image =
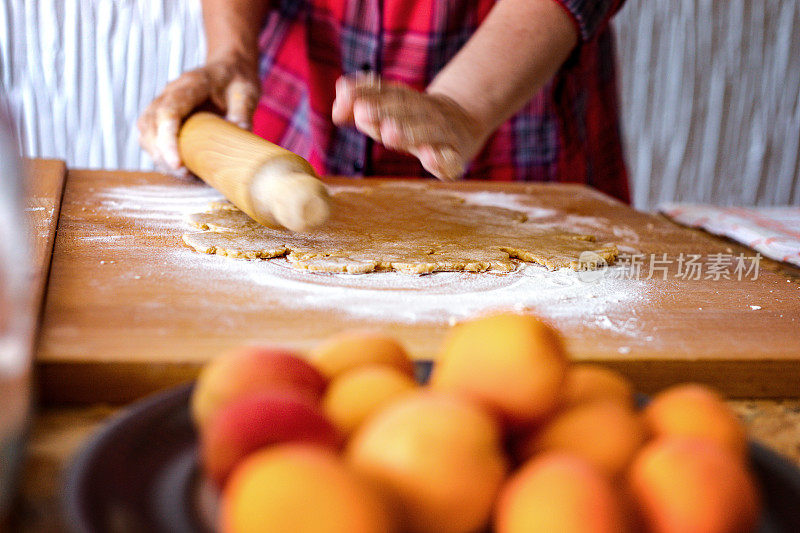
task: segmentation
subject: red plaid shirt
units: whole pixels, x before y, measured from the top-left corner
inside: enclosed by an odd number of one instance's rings
[[[263,92],[254,119],[254,132],[305,157],[321,174],[429,176],[415,158],[386,149],[351,127],[336,127],[330,120],[336,79],[342,74],[369,70],[422,91],[471,36],[494,4],[493,0],[277,0],[261,37]],[[497,129],[467,170],[467,179],[550,181],[586,183],[627,202],[629,198],[626,169],[623,161],[618,118],[614,50],[608,20],[624,0],[555,0],[568,11],[581,35],[581,43],[555,76],[522,110]]]

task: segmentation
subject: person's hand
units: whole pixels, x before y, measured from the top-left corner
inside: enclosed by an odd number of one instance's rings
[[[462,176],[468,163],[479,151],[489,134],[484,127],[461,106],[445,95],[424,93],[401,84],[382,81],[377,76],[365,75],[340,77],[336,84],[336,98],[333,104],[332,114],[333,122],[338,125],[353,124],[357,129],[391,149],[409,153],[418,158],[424,168],[440,179],[453,180]]]
[[[230,121],[245,129],[249,129],[260,93],[257,62],[252,59],[232,55],[208,63],[204,66],[185,73],[167,85],[159,96],[154,99],[139,118],[140,145],[151,155],[158,169],[177,176],[188,176],[188,171],[182,164],[178,150],[177,137],[181,123],[195,108],[209,101]]]

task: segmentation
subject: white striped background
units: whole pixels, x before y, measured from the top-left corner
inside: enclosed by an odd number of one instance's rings
[[[616,19],[626,152],[632,176],[635,204],[643,209],[668,200],[751,205],[800,204],[800,3],[795,0],[693,0],[659,1],[630,0]],[[151,164],[138,148],[135,121],[142,109],[168,80],[201,62],[204,52],[198,0],[0,0],[0,86],[17,114],[25,154],[65,159],[71,167],[147,169]]]
[[[70,167],[144,169],[153,166],[139,148],[136,120],[140,112],[169,80],[200,63],[205,54],[199,2],[183,0],[0,0],[0,89],[6,91],[17,116],[25,155],[64,158]]]
[[[621,76],[622,115],[629,167],[632,173],[635,205],[645,207],[668,201],[690,201],[721,204],[760,205],[800,204],[800,3],[795,0],[700,0],[656,1],[630,0],[616,19]]]

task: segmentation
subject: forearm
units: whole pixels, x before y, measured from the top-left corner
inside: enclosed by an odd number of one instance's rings
[[[258,60],[258,38],[263,26],[269,7],[269,2],[265,0],[202,0],[203,16],[207,45],[207,61],[212,62],[220,58],[234,56],[256,64]]]
[[[429,85],[427,92],[447,96],[460,105],[485,128],[487,135],[520,109],[548,82],[561,66],[578,42],[578,35],[571,17],[553,0],[505,0],[498,2],[475,33],[466,44]]]
[[[258,40],[269,6],[268,0],[202,0],[203,16],[207,41],[207,53],[206,64],[186,72],[168,84],[164,89],[148,106],[139,118],[140,144],[152,157],[157,167],[168,172],[182,176],[188,175],[188,170],[182,165],[177,139],[181,124],[186,117],[200,106],[209,102],[231,122],[243,128],[249,128],[260,93],[260,82],[258,74],[259,47]]]

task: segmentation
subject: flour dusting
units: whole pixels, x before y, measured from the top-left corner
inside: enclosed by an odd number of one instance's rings
[[[182,188],[159,185],[148,185],[132,187],[115,187],[107,189],[100,193],[101,201],[101,206],[116,213],[125,213],[135,220],[149,220],[153,226],[164,227],[174,227],[175,222],[180,222],[189,214],[204,211],[210,202],[224,200],[223,195],[211,188]]]
[[[629,285],[633,282],[613,278],[623,267],[610,267],[605,278],[590,282],[584,281],[580,273],[569,269],[549,271],[540,265],[521,263],[516,271],[509,273],[440,272],[421,276],[392,272],[361,275],[316,273],[295,269],[283,258],[268,260],[244,260],[197,253],[186,248],[178,248],[165,259],[182,271],[189,270],[202,273],[209,283],[232,282],[246,290],[288,295],[284,303],[302,309],[327,309],[348,314],[354,317],[406,323],[429,322],[452,322],[492,310],[537,311],[553,318],[573,319],[584,318],[600,328],[626,334],[635,334],[632,324],[613,322],[605,313],[615,307],[628,305],[641,296]]]
[[[150,276],[166,277],[176,286],[189,291],[197,287],[200,279],[205,290],[221,293],[253,295],[248,304],[256,308],[277,300],[284,306],[301,310],[327,310],[353,317],[392,323],[451,323],[492,310],[533,311],[560,322],[578,322],[629,337],[636,337],[641,331],[634,317],[618,320],[610,317],[626,314],[616,312],[648,297],[647,282],[625,279],[621,266],[609,266],[602,274],[587,280],[583,273],[567,269],[550,271],[536,264],[521,263],[513,273],[442,272],[420,276],[393,272],[360,275],[317,273],[294,269],[285,259],[259,260],[234,259],[198,253],[183,245],[180,234],[191,228],[184,221],[185,215],[206,210],[208,203],[222,198],[215,190],[206,187],[164,186],[149,185],[111,188],[98,193],[101,209],[129,219],[136,232],[113,227],[101,235],[89,233],[83,239],[110,249],[127,247],[143,229],[146,234],[160,234],[176,243],[155,261],[139,261],[124,270],[129,283],[145,283]],[[488,192],[457,192],[467,203],[503,207],[520,211],[569,231],[597,231],[605,220],[567,215],[548,208],[525,206],[520,195]],[[330,187],[333,194],[353,187]]]
[[[528,205],[521,201],[521,195],[510,193],[491,191],[477,191],[473,192],[457,192],[452,194],[463,199],[468,204],[509,209],[524,213],[530,219],[536,219],[550,217],[554,216],[558,214],[556,210]]]
[[[626,240],[627,245],[617,245],[620,251],[630,253],[639,252],[633,245],[638,244],[639,240],[637,233],[631,228],[612,224],[606,217],[586,216],[561,212],[554,209],[531,205],[531,197],[513,193],[493,191],[471,191],[450,193],[463,199],[467,204],[503,208],[523,213],[529,221],[534,221],[538,225],[555,229],[564,229],[578,233],[597,233],[599,228],[608,230],[617,238]]]

